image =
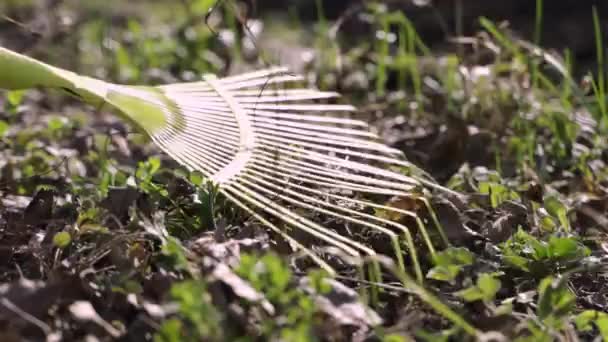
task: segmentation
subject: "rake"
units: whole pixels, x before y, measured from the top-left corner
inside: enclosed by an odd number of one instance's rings
[[[204,74],[202,81],[154,86],[136,86],[113,84],[67,71],[0,47],[0,89],[59,88],[94,106],[109,104],[123,118],[147,134],[160,149],[188,169],[198,171],[217,187],[222,195],[331,272],[332,268],[318,255],[293,236],[295,231],[303,232],[348,257],[373,257],[376,253],[373,249],[315,220],[312,216],[324,215],[324,219],[344,222],[350,230],[358,229],[383,235],[390,239],[400,268],[405,270],[400,244],[405,240],[418,280],[423,280],[414,241],[407,226],[389,217],[410,216],[416,223],[431,254],[436,250],[423,223],[414,212],[389,205],[377,198],[411,198],[413,189],[424,187],[450,191],[422,177],[411,177],[394,170],[413,166],[404,159],[401,151],[386,146],[368,128],[366,122],[335,114],[352,112],[356,109],[350,105],[328,104],[326,100],[338,97],[337,93],[297,87],[303,77],[287,73],[287,68],[275,67],[224,78]],[[393,214],[375,215],[377,211]]]

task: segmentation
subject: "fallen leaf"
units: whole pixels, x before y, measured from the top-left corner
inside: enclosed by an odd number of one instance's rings
[[[309,278],[305,277],[300,279],[300,286],[307,292],[315,298],[315,303],[319,309],[333,319],[340,325],[346,326],[367,327],[374,327],[382,324],[382,320],[376,312],[361,302],[358,293],[353,289],[348,287],[336,280],[326,278],[323,281],[327,283],[331,289],[328,293],[322,294],[315,293],[311,286]]]

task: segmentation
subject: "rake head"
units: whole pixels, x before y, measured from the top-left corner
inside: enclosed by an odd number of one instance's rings
[[[219,187],[220,192],[234,203],[303,250],[324,266],[329,267],[292,237],[291,230],[299,230],[334,247],[349,256],[374,255],[372,249],[316,222],[301,212],[323,214],[326,218],[341,221],[387,235],[394,241],[396,252],[399,252],[398,236],[404,233],[411,244],[408,227],[373,214],[375,209],[415,217],[415,213],[364,199],[365,194],[385,197],[410,196],[412,188],[421,185],[421,181],[390,170],[391,167],[411,167],[400,151],[382,144],[376,135],[370,132],[365,122],[335,115],[355,111],[351,105],[321,104],[317,101],[339,97],[337,93],[289,87],[293,83],[301,81],[303,77],[287,74],[286,68],[273,68],[221,79],[207,75],[203,82],[183,83],[160,86],[155,88],[165,98],[160,102],[158,95],[139,97],[157,105],[165,115],[166,124],[161,129],[147,130],[153,141],[167,154],[190,169],[200,172]],[[278,218],[281,224],[269,218]]]

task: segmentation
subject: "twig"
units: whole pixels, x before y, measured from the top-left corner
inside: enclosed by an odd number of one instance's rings
[[[42,330],[48,336],[52,331],[50,326],[38,319],[32,315],[24,311],[17,306],[11,301],[7,298],[0,299],[0,303],[9,310],[13,312],[19,316],[26,321],[36,326]]]

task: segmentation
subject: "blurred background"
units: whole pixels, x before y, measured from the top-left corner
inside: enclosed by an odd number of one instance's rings
[[[326,39],[339,38],[341,51],[378,39],[378,31],[382,29],[381,19],[370,12],[370,8],[377,8],[376,14],[400,12],[407,17],[425,44],[435,53],[454,51],[457,47],[450,38],[475,35],[480,29],[478,18],[482,16],[498,22],[508,21],[508,26],[516,36],[532,41],[536,39],[541,46],[562,52],[567,47],[573,55],[577,71],[582,73],[595,66],[595,41],[591,7],[596,6],[598,12],[608,14],[608,3],[600,0],[546,0],[540,27],[536,28],[536,2],[527,0],[499,1],[471,0],[399,0],[377,1],[347,0],[341,1],[319,0],[229,0],[217,2],[210,0],[151,1],[91,0],[4,0],[0,5],[0,44],[21,52],[27,52],[67,67],[73,67],[117,80],[127,82],[141,79],[188,79],[201,72],[227,72],[234,65],[233,58],[238,55],[246,62],[259,63],[258,57],[262,54],[266,63],[279,62],[299,70],[316,56],[313,48],[324,37],[318,34],[327,29]],[[396,25],[390,25],[390,32],[397,33]],[[249,32],[243,29],[243,22],[249,27]],[[604,30],[608,22],[603,20]],[[64,56],[70,50],[69,59]]]

